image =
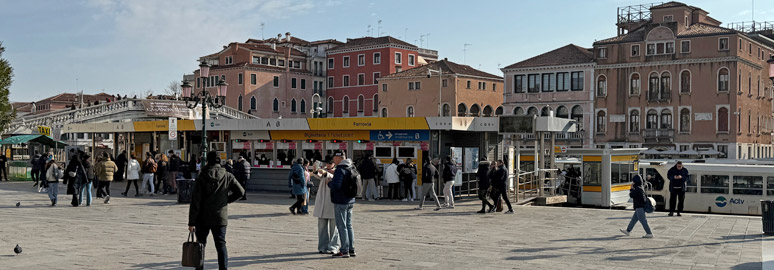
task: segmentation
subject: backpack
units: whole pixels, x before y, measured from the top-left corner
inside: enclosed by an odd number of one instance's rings
[[[344,178],[343,188],[344,194],[349,198],[355,198],[357,195],[357,181],[360,176],[360,174],[354,166],[352,166],[347,169],[350,171],[350,176],[348,179]]]

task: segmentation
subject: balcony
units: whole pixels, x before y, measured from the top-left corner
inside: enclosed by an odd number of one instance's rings
[[[644,132],[644,136],[642,136],[646,139],[655,139],[660,141],[663,140],[670,140],[674,138],[674,129],[645,129]]]
[[[649,91],[648,94],[648,102],[667,102],[671,100],[671,90],[662,90],[658,92],[654,91]]]

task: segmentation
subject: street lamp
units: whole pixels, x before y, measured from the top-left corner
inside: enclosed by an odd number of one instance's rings
[[[317,105],[319,104],[317,103],[322,104],[322,100],[320,95],[318,93],[314,93],[312,97],[313,106],[311,110],[310,109],[310,114],[312,114],[313,118],[319,118],[319,114],[320,114],[323,108]],[[315,97],[317,97],[319,102],[315,102]]]
[[[443,73],[441,68],[439,64],[438,70],[428,69],[427,75],[427,79],[431,77],[432,73],[437,73],[439,77],[439,95],[438,116],[440,117],[444,116],[442,114],[442,87],[442,77]]]
[[[202,91],[198,93],[194,93],[192,90],[192,86],[186,79],[181,86],[183,94],[183,99],[189,109],[195,109],[201,102],[202,110],[202,166],[206,166],[206,157],[208,149],[207,141],[206,124],[207,107],[208,105],[214,108],[220,108],[225,105],[227,89],[228,84],[223,80],[219,81],[216,86],[216,95],[210,94],[206,89],[206,84],[202,83],[201,85]],[[210,66],[205,60],[202,60],[199,71],[201,80],[204,82],[208,79]]]

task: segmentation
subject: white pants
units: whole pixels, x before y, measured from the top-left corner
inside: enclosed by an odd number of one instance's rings
[[[454,181],[448,181],[444,183],[444,187],[443,191],[445,199],[446,204],[451,207],[455,206],[454,205],[452,189],[453,189]]]
[[[155,193],[154,184],[153,182],[154,178],[154,174],[150,173],[145,173],[147,174],[143,174],[143,179],[142,184],[140,188],[141,189],[141,193],[144,194],[146,193],[146,188],[145,190],[146,184],[146,183],[150,186],[150,190],[151,194]]]

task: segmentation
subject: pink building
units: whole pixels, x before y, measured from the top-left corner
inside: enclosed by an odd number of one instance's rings
[[[594,48],[596,65],[593,76],[595,97],[594,122],[595,142],[599,148],[644,147],[668,153],[677,153],[681,156],[691,156],[698,152],[715,153],[720,152],[719,156],[731,158],[764,158],[774,156],[772,141],[772,88],[768,78],[768,60],[774,49],[772,27],[757,28],[737,27],[742,25],[720,26],[721,22],[712,18],[702,9],[677,2],[670,2],[646,8],[636,7],[640,12],[618,14],[618,36],[594,42]]]

